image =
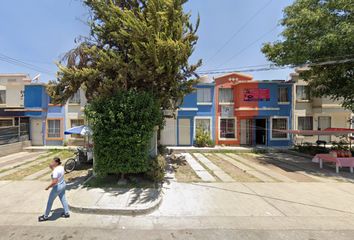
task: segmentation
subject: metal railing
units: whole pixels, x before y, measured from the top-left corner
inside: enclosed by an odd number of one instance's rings
[[[19,125],[21,126],[2,127],[0,127],[0,145],[8,144],[17,142],[29,140],[29,124],[27,123],[23,123]]]

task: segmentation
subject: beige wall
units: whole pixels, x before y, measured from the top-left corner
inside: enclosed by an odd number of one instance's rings
[[[86,125],[86,121],[84,112],[84,108],[87,102],[84,91],[80,88],[80,104],[72,103],[67,102],[65,106],[66,124],[66,129],[71,128],[71,120],[79,119],[83,119]],[[70,135],[66,135],[64,139],[68,141],[68,144],[74,144],[74,141],[80,141],[83,139],[77,138],[73,137],[75,136]]]
[[[0,74],[0,89],[2,90],[6,90],[6,104],[4,105],[0,105],[0,107],[23,107],[24,105],[24,86],[30,82],[30,80],[27,75],[23,74],[10,74],[8,75],[4,74]]]
[[[351,126],[349,121],[353,115],[351,112],[341,107],[340,101],[333,101],[327,97],[321,98],[312,98],[308,101],[302,101],[296,99],[296,85],[307,85],[307,83],[301,79],[300,80],[296,73],[291,75],[294,82],[293,95],[293,129],[298,130],[298,117],[305,116],[313,116],[313,130],[318,130],[318,117],[323,116],[327,116],[331,117],[331,128],[350,128]],[[294,144],[300,144],[306,142],[314,143],[318,140],[318,136],[303,136],[296,135],[294,138]],[[338,141],[341,139],[332,135],[330,139],[332,141]]]

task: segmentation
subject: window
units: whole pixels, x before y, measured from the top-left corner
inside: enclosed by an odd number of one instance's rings
[[[196,130],[199,131],[203,131],[201,132],[209,134],[210,137],[211,135],[211,128],[210,128],[211,126],[210,119],[196,119]]]
[[[228,103],[233,102],[233,93],[231,88],[220,88],[219,91],[219,103]]]
[[[289,102],[288,95],[288,88],[286,87],[279,87],[278,90],[278,102]]]
[[[303,85],[299,85],[297,86],[296,87],[296,99],[301,101],[302,100],[309,100],[310,98],[309,94],[309,90],[308,86]]]
[[[220,138],[231,139],[235,139],[235,119],[220,119]]]
[[[48,126],[47,137],[50,138],[60,138],[61,136],[61,121],[59,120],[48,120]]]
[[[0,104],[6,104],[6,90],[0,90]]]
[[[288,126],[288,119],[286,118],[273,118],[272,121],[272,138],[277,139],[284,139],[288,138],[288,134],[286,133],[280,132],[275,130],[287,130]]]
[[[81,126],[84,125],[84,120],[82,119],[71,119],[70,121],[71,127]],[[72,134],[71,136],[74,138],[81,138],[83,137],[79,134]]]
[[[69,103],[74,104],[80,104],[80,91],[78,91],[69,99]]]
[[[13,126],[13,120],[11,119],[0,119],[0,127],[8,127]]]
[[[211,101],[211,89],[209,88],[197,88],[197,102],[200,103],[211,103],[212,99]]]
[[[313,117],[298,117],[298,130],[313,130]]]

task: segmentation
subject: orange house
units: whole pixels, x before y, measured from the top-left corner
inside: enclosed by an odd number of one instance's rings
[[[257,102],[251,102],[253,101],[246,102],[240,101],[243,96],[243,88],[257,88],[257,83],[252,82],[250,81],[254,78],[250,75],[239,73],[231,73],[215,78],[215,97],[216,101],[215,105],[216,109],[215,126],[216,131],[215,143],[218,145],[239,145],[241,138],[240,133],[241,124],[241,119],[257,115],[257,111],[251,110],[257,108]]]

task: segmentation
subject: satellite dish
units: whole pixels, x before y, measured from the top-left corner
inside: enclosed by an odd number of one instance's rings
[[[39,81],[39,76],[40,78],[41,74],[38,74],[31,80],[37,82]]]

